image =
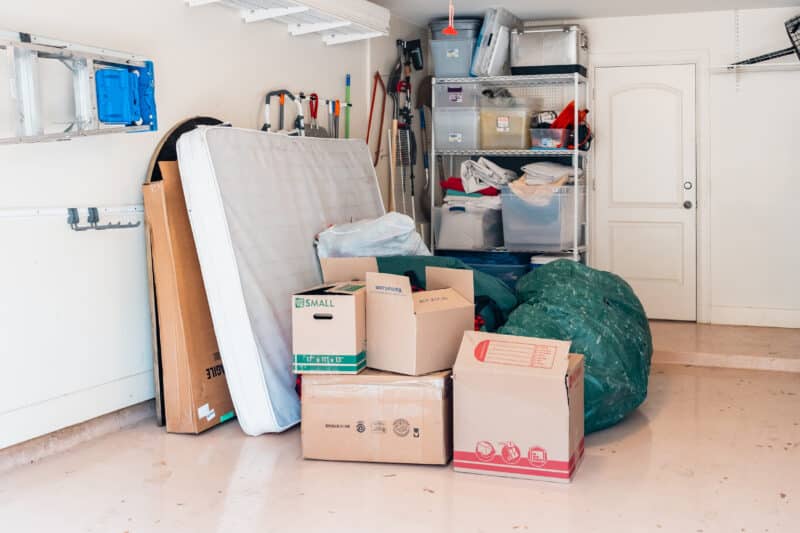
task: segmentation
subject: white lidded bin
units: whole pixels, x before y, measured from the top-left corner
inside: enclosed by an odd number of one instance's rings
[[[436,108],[475,108],[480,106],[481,91],[479,84],[441,84],[437,83],[434,89],[435,93],[435,104]]]
[[[435,139],[435,150],[476,150],[479,145],[479,132],[480,114],[478,108],[437,107],[433,112]]]
[[[573,249],[576,245],[574,237],[575,221],[574,203],[575,185],[553,188],[552,196],[542,205],[537,205],[519,197],[506,187],[501,191],[504,235],[505,246],[509,251],[526,252],[553,252]],[[585,198],[579,188],[579,240],[582,239],[582,229],[585,222]]]
[[[437,249],[456,250],[487,250],[503,246],[503,237],[502,218],[500,209],[495,209],[471,205],[461,206],[445,205],[435,208],[434,219],[434,226],[436,238],[436,245]]]

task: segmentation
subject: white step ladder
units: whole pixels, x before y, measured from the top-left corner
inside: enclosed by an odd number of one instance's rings
[[[15,107],[16,136],[0,138],[0,144],[9,144],[67,140],[77,137],[110,133],[154,131],[158,128],[153,90],[153,63],[143,58],[126,53],[74,44],[24,33],[0,30],[0,50],[5,50],[8,58],[10,94]],[[60,62],[72,72],[75,114],[74,118],[61,132],[45,133],[41,101],[42,89],[39,79],[39,64],[40,60],[52,60]],[[142,114],[129,122],[118,120],[101,120],[98,103],[113,105],[104,92],[98,96],[97,71],[108,69],[120,69],[134,74],[139,81],[134,99]]]

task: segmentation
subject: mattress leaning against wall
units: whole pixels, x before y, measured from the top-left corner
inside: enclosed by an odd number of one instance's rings
[[[313,244],[314,236],[328,225],[381,216],[384,210],[368,148],[363,141],[289,137],[238,128],[208,127],[185,134],[178,142],[178,157],[191,225],[228,383],[240,425],[245,433],[253,435],[284,430],[299,422],[300,410],[291,368],[291,342],[290,305],[293,292],[321,281]]]

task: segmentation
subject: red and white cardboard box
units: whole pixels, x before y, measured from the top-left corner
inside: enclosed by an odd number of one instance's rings
[[[465,332],[453,372],[454,386],[454,465],[455,471],[561,482],[570,482],[584,454],[584,359],[582,355],[569,354],[570,342],[476,332]]]

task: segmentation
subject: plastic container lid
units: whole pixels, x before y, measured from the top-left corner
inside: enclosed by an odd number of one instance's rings
[[[536,265],[541,265],[548,264],[557,260],[563,259],[574,260],[572,255],[567,256],[563,255],[535,255],[530,258],[530,263]]]
[[[440,32],[450,24],[448,18],[433,20],[429,25],[434,39],[468,39],[478,32],[483,23],[483,19],[473,18],[455,18],[453,25],[460,34],[453,36],[444,35]],[[463,30],[469,34],[465,36],[460,35]]]

